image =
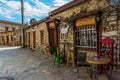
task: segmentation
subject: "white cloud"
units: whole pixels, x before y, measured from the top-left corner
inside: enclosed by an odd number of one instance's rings
[[[41,7],[45,9],[50,10],[50,6],[48,6],[38,0],[32,0],[32,2]]]
[[[54,6],[60,6],[65,4],[69,1],[65,0],[54,0]]]
[[[25,15],[28,16],[40,16],[45,15],[50,11],[46,10],[47,9],[42,7],[44,6],[39,6],[38,8],[38,5],[34,6],[30,5],[30,4],[26,2],[24,3],[25,5]],[[36,5],[36,2],[35,3]]]
[[[54,8],[56,6],[60,6],[68,2],[67,0],[54,0],[53,3],[54,6],[54,7],[50,7],[50,6],[47,5],[39,0],[25,0],[24,5],[25,13],[24,11],[25,14],[24,15],[26,19],[24,20],[27,21],[34,17],[37,18],[42,17],[46,15],[48,15],[48,13],[54,9],[56,8]],[[21,16],[21,12],[20,11],[16,11],[21,8],[21,5],[20,0],[9,0],[4,6],[0,7],[0,18],[1,16],[4,17],[5,17],[9,19],[14,19],[12,20],[17,19],[16,17],[15,19],[15,15]],[[4,3],[8,0],[0,0],[0,4]],[[2,16],[3,14],[4,16]],[[11,13],[12,12],[14,13]]]
[[[20,9],[20,2],[18,1],[12,1],[4,0],[0,0],[2,3],[2,4],[5,3],[5,4],[1,6],[0,11],[0,17],[3,17],[1,18],[5,17],[5,18],[14,20],[15,18],[16,17],[12,17],[17,14],[19,14],[15,12],[19,9]],[[8,1],[8,2],[7,3],[7,1]]]
[[[5,15],[5,17],[9,19],[13,19],[14,21],[15,18],[9,15]]]
[[[7,7],[9,7],[9,9],[11,9],[15,10],[20,8],[21,7],[21,3],[17,1],[8,1],[10,2],[6,3]]]
[[[0,2],[4,3],[8,1],[9,0],[0,0]]]

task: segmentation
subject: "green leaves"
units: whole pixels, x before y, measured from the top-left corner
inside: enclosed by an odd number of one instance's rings
[[[65,19],[66,23],[68,23],[69,26],[72,27],[74,26],[76,19],[76,15],[75,14],[77,13],[73,12],[73,14],[68,18],[67,19],[66,21]]]
[[[30,21],[30,23],[31,25],[37,22],[38,21],[34,18],[33,17]]]

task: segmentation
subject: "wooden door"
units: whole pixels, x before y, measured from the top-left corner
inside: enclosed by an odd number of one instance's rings
[[[52,48],[55,47],[59,47],[60,41],[59,43],[60,39],[60,28],[59,27],[61,26],[57,25],[56,25],[52,23],[50,24],[49,22],[48,26],[49,36],[49,43],[51,50],[51,54],[54,54],[52,52]]]
[[[28,45],[30,48],[30,32],[28,32]]]
[[[11,35],[11,41],[13,41],[13,35]]]
[[[10,44],[9,43],[9,36],[6,36],[6,45]]]
[[[44,31],[42,29],[40,32],[40,43],[43,44],[44,44]]]
[[[50,45],[52,47],[50,48],[55,47],[57,46],[57,42],[56,31],[55,29],[50,29],[50,34],[49,32],[50,36]]]
[[[36,49],[36,31],[34,31],[33,34],[33,48]]]
[[[23,38],[20,34],[20,40],[18,44],[20,43],[21,44],[23,39],[21,38]]]
[[[2,37],[3,45],[5,45],[5,40],[3,35]]]

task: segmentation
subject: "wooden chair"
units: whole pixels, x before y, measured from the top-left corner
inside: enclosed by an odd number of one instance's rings
[[[72,67],[75,68],[75,54],[73,50],[69,50],[67,53],[67,62],[66,66],[68,67],[68,64],[72,63]]]

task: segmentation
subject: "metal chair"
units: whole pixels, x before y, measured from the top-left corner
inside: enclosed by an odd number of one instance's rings
[[[54,55],[54,65],[57,64],[58,66],[59,68],[60,66],[60,65],[63,59],[64,59],[64,55],[62,55],[60,54],[60,50],[56,47],[55,46],[52,50],[52,51]]]
[[[81,52],[77,52],[77,63],[76,61],[78,67],[79,66],[85,66],[89,67],[91,65],[87,62],[86,61],[87,53]]]
[[[77,52],[77,58],[76,63],[77,67],[86,67],[86,71],[89,75],[92,80],[92,74],[93,72],[89,63],[87,62],[86,61],[87,53],[85,52],[79,52],[81,51]]]

